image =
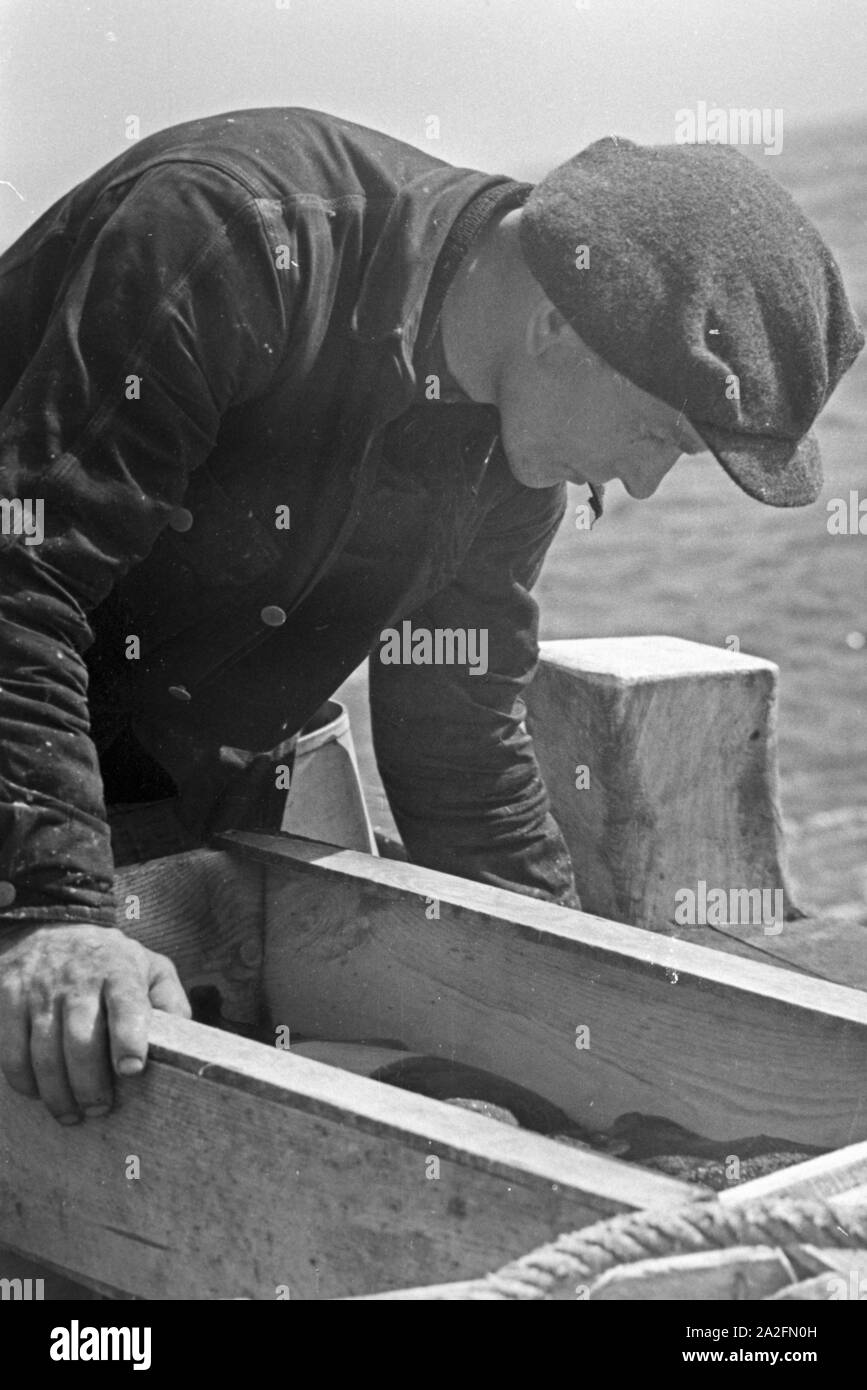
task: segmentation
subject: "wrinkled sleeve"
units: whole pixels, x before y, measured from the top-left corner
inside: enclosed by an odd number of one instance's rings
[[[240,183],[214,169],[168,166],[142,174],[91,232],[73,247],[43,335],[0,415],[0,499],[27,499],[44,507],[44,537],[37,541],[6,526],[0,538],[0,878],[3,882],[0,928],[44,921],[114,924],[113,865],[96,750],[89,736],[85,652],[93,640],[87,614],[104,599],[120,576],[145,557],[184,495],[189,474],[212,450],[223,411],[264,389],[287,333],[287,297],[261,207]]]
[[[524,693],[538,662],[538,607],[530,592],[566,507],[565,487],[533,490],[516,486],[486,519],[453,583],[412,614],[413,629],[474,629],[487,634],[487,672],[471,674],[469,665],[384,665],[375,650],[370,661],[371,712],[377,761],[397,826],[413,862],[571,907],[579,907],[568,850],[552,814],[525,720]]]

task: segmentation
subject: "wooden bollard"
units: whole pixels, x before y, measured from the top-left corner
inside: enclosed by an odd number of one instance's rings
[[[528,694],[528,723],[555,815],[571,852],[584,911],[655,930],[676,930],[676,893],[739,890],[782,891],[783,918],[803,917],[792,901],[786,875],[777,782],[776,729],[777,668],[772,661],[664,635],[542,642],[540,667]]]

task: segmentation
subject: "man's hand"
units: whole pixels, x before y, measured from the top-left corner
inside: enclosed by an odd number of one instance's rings
[[[189,1018],[192,1013],[171,960],[154,953],[115,929],[73,924],[34,928],[0,937],[0,1068],[11,1086],[23,1095],[41,1098],[53,1116],[66,1125],[78,1122],[83,1116],[107,1114],[113,1102],[112,1072],[123,1077],[142,1072],[146,1061],[148,1022],[151,1007]]]

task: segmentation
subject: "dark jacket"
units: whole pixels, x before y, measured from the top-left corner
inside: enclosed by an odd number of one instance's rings
[[[251,752],[279,761],[279,748],[372,650],[371,701],[377,758],[401,834],[417,862],[555,900],[574,902],[569,857],[551,817],[523,719],[521,696],[537,661],[537,608],[529,593],[565,507],[565,488],[526,489],[509,474],[492,407],[428,402],[420,397],[412,355],[431,278],[449,232],[467,207],[520,202],[527,189],[507,179],[455,168],[384,135],[315,112],[277,108],[208,118],[145,138],[57,203],[0,258],[0,498],[43,499],[45,536],[40,545],[14,534],[0,535],[0,874],[17,892],[0,919],[113,922],[112,864],[97,750],[107,749],[125,722],[179,788],[188,824],[206,831],[215,806]],[[376,657],[380,630],[410,615],[417,626],[488,629],[490,670],[483,678],[457,666],[385,666]]]

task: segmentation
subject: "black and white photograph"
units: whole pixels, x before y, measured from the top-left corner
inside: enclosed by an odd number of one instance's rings
[[[249,1302],[448,1301],[624,1303],[575,1313],[596,1364],[667,1371],[694,1362],[830,1365],[857,1317],[788,1305],[867,1301],[867,55],[867,13],[857,0],[0,0],[0,1303],[43,1304],[39,1335],[12,1321],[27,1367],[49,1375],[179,1371],[168,1328],[214,1328],[213,1357]],[[266,1339],[300,1332],[286,1307],[264,1316]]]

